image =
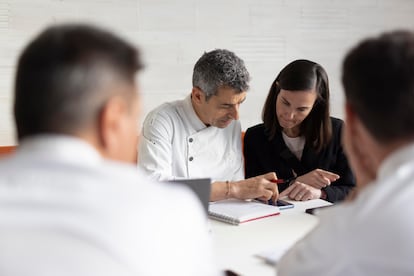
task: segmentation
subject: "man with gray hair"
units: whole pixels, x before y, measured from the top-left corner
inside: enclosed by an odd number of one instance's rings
[[[242,154],[241,127],[239,120],[239,107],[246,97],[250,78],[243,61],[232,52],[224,49],[217,49],[203,54],[195,65],[193,73],[193,86],[191,94],[182,100],[163,104],[148,114],[144,122],[140,142],[138,158],[138,165],[156,179],[166,180],[171,179],[209,177],[213,179],[212,189],[210,200],[213,201],[230,198],[248,199],[253,198],[259,198],[263,200],[276,199],[278,195],[277,185],[271,181],[277,178],[273,172],[244,180],[244,163]]]

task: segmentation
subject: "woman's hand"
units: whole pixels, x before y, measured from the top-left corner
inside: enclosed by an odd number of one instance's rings
[[[334,173],[321,169],[315,169],[315,170],[300,176],[296,178],[297,181],[308,185],[318,189],[321,189],[328,186],[333,182],[337,180],[340,176]]]
[[[296,181],[281,193],[280,192],[280,197],[288,196],[291,199],[298,201],[304,201],[308,200],[321,198],[322,192],[319,188],[316,188],[298,181],[297,179]]]

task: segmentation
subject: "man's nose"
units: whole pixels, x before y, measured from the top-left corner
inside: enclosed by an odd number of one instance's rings
[[[231,116],[234,120],[238,120],[239,118],[239,110],[240,106],[238,103],[236,106],[235,104],[231,111]]]

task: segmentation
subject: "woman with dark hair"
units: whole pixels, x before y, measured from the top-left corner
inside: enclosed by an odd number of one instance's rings
[[[321,198],[333,202],[343,200],[351,189],[355,187],[355,179],[352,173],[342,147],[341,140],[342,120],[329,116],[329,87],[327,74],[319,64],[308,60],[296,60],[284,67],[272,84],[264,106],[262,115],[263,123],[247,129],[244,140],[245,174],[246,178],[272,171],[276,172],[278,178],[280,197],[287,196],[292,199],[300,201]]]

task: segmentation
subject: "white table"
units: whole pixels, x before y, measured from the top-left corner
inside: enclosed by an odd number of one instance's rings
[[[318,224],[318,217],[304,213],[305,209],[320,206],[330,205],[330,203],[320,199],[303,202],[295,202],[295,207],[291,209],[283,210],[280,215],[257,220],[249,222],[236,226],[210,219],[211,231],[215,253],[219,267],[224,270],[229,269],[241,275],[275,275],[275,268],[267,264],[261,259],[255,256],[255,254],[285,245],[291,245],[302,237]]]

